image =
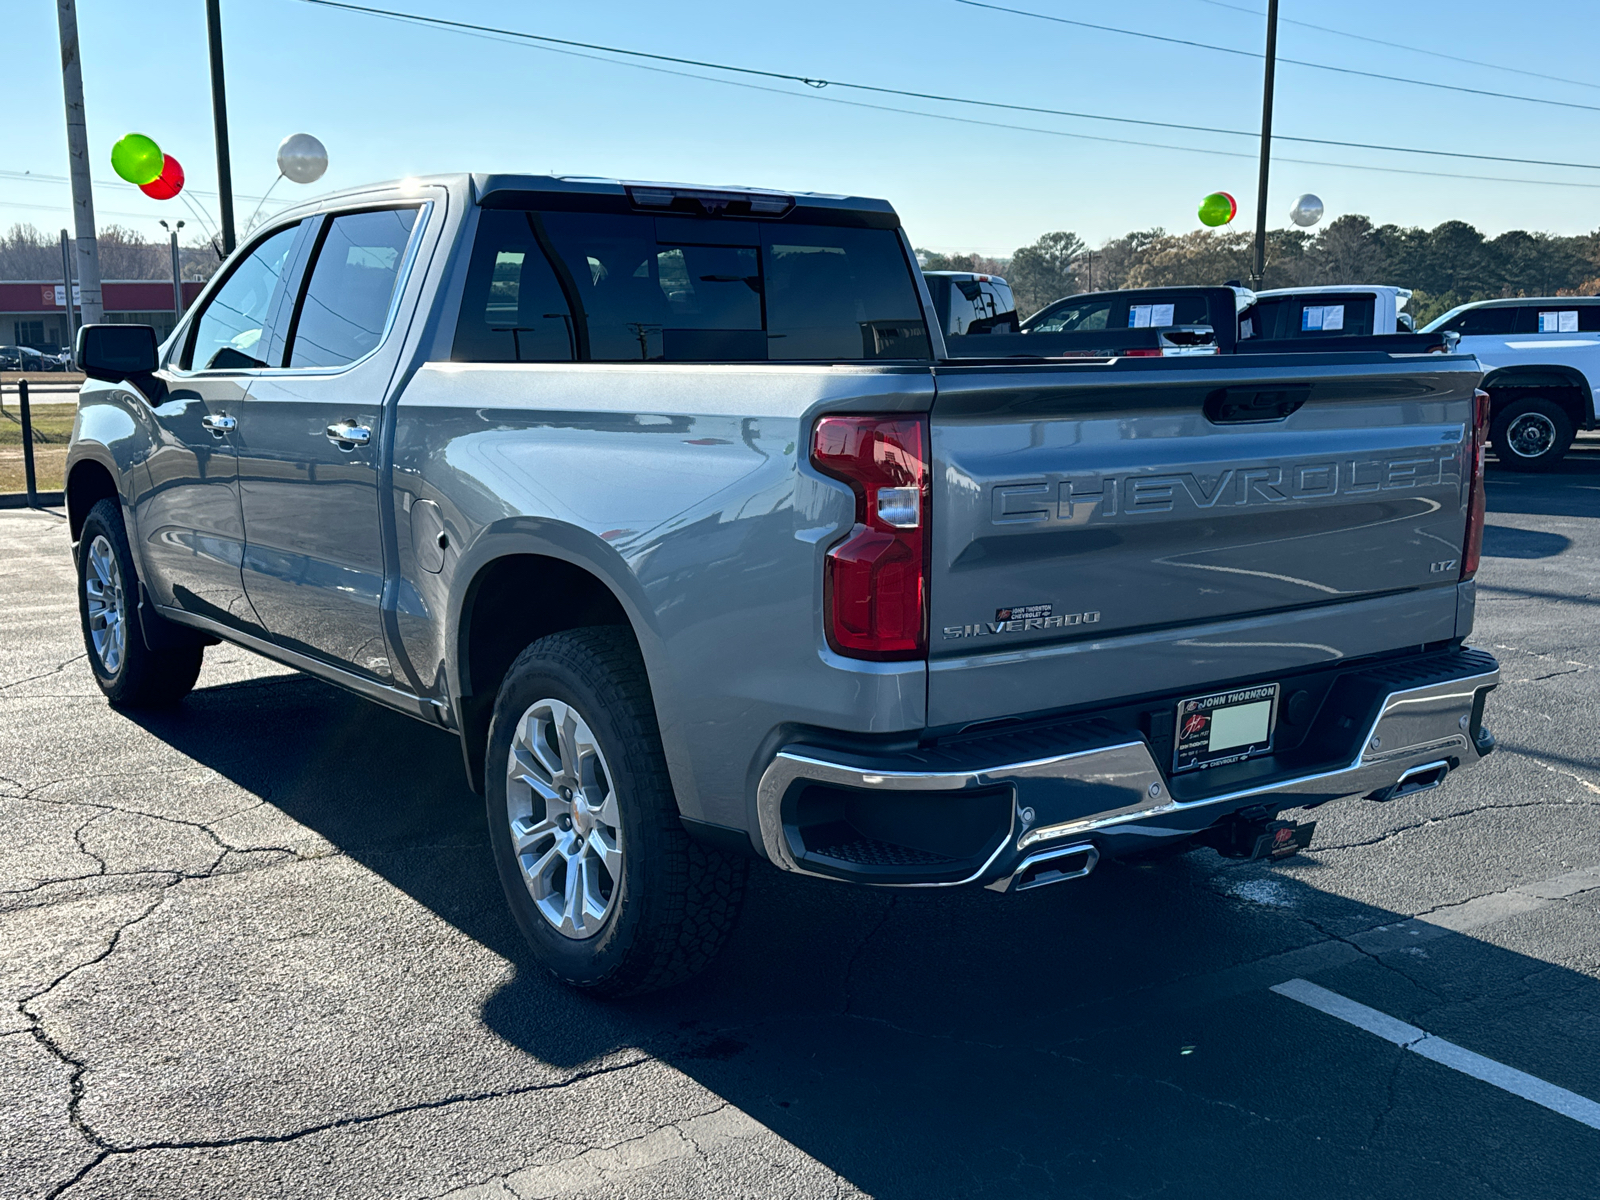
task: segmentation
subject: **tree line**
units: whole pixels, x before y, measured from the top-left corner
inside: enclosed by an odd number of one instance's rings
[[[165,241],[148,241],[136,232],[117,225],[106,225],[98,231],[97,238],[102,280],[171,280],[170,245]],[[50,235],[29,224],[16,224],[0,237],[0,281],[61,281],[62,261],[58,234]],[[213,245],[203,240],[191,245],[180,245],[180,271],[185,282],[207,280],[219,264]]]
[[[1342,284],[1388,284],[1414,290],[1407,309],[1421,325],[1461,303],[1517,295],[1600,294],[1600,232],[1571,237],[1514,230],[1489,239],[1465,221],[1447,221],[1431,229],[1373,224],[1369,218],[1350,213],[1313,232],[1290,228],[1269,231],[1264,288]],[[1093,249],[1072,231],[1050,232],[1006,259],[918,252],[927,270],[963,270],[1002,275],[1012,286],[1019,312],[1026,315],[1063,296],[1079,292],[1155,286],[1212,285],[1248,278],[1253,256],[1253,233],[1203,229],[1178,235],[1156,228],[1131,232]]]

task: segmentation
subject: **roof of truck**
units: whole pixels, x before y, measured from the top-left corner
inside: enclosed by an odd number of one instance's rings
[[[586,209],[592,206],[615,207],[624,211],[767,218],[779,218],[798,210],[811,217],[853,216],[872,226],[898,227],[900,221],[892,205],[881,199],[733,185],[717,186],[623,180],[597,177],[474,173],[471,177],[474,199],[485,208],[520,208],[581,199]]]
[[[1522,306],[1538,305],[1587,306],[1600,305],[1600,296],[1572,296],[1538,297],[1523,296],[1466,303],[1457,307],[1454,311],[1471,308]]]
[[[1311,286],[1267,289],[1256,292],[1258,296],[1329,294],[1391,292],[1408,300],[1413,294],[1412,290],[1388,285],[1357,285],[1345,284],[1341,285]]]
[[[277,213],[273,219],[319,210],[346,200],[368,200],[374,196],[419,194],[427,185],[468,192],[472,201],[485,208],[559,208],[651,214],[776,219],[798,212],[808,221],[885,228],[899,228],[899,217],[890,203],[883,199],[739,186],[709,186],[589,177],[479,172],[443,174],[376,182],[321,194]]]

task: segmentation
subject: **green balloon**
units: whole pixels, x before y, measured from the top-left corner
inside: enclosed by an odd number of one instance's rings
[[[143,134],[129,133],[116,142],[112,149],[111,160],[113,168],[120,177],[130,183],[141,186],[152,182],[160,176],[164,163],[164,154],[155,141]]]
[[[1198,215],[1201,222],[1208,227],[1215,227],[1227,224],[1236,216],[1237,206],[1232,196],[1224,192],[1208,194],[1202,201],[1198,210]]]

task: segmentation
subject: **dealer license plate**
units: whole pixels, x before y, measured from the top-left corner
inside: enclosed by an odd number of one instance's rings
[[[1179,772],[1233,763],[1271,751],[1272,747],[1280,685],[1273,683],[1243,688],[1182,700],[1178,706],[1173,770]]]

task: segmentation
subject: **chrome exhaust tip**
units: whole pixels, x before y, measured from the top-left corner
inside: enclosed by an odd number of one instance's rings
[[[1436,761],[1411,768],[1402,774],[1396,784],[1369,794],[1367,799],[1382,802],[1386,802],[1400,797],[1434,789],[1442,784],[1450,771],[1449,761]]]
[[[1002,892],[1020,891],[1087,876],[1095,869],[1100,857],[1098,850],[1092,843],[1079,843],[1030,855],[1012,875],[986,885],[991,890]]]

